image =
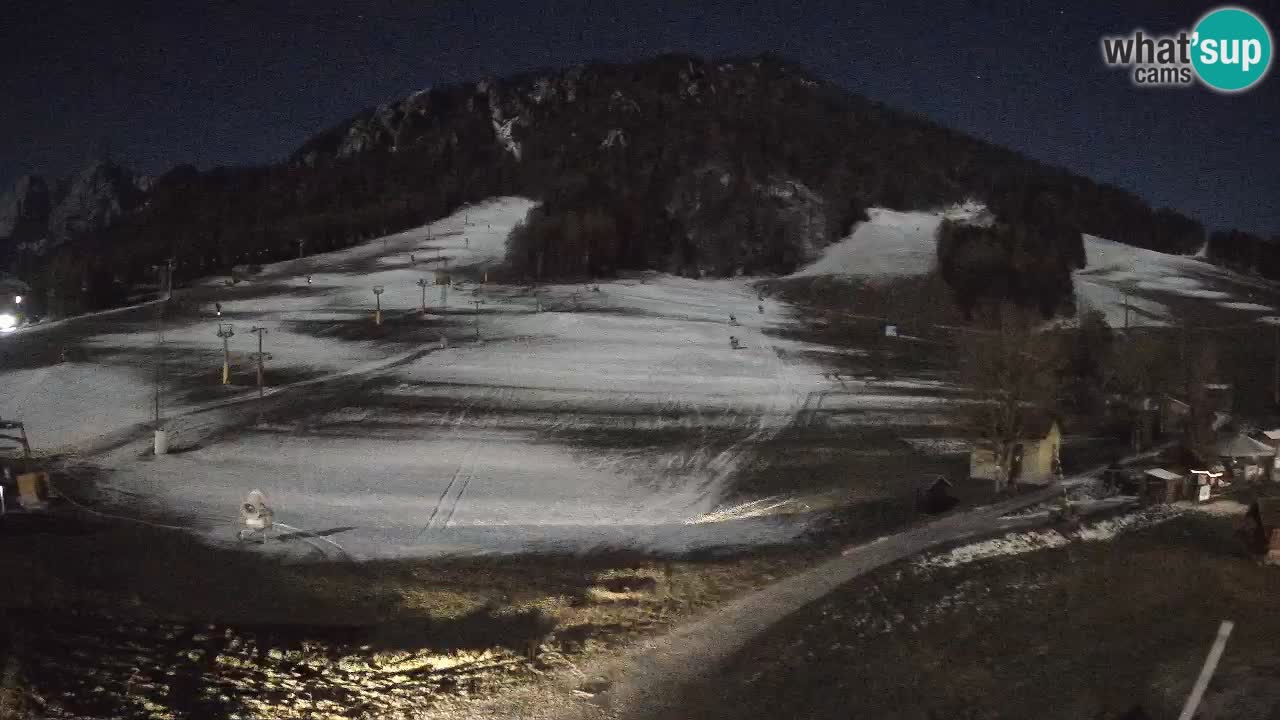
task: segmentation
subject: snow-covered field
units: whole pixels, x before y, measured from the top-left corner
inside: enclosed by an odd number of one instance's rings
[[[887,277],[926,274],[936,267],[936,231],[944,218],[979,223],[991,222],[990,216],[980,204],[970,202],[937,212],[897,211],[881,208],[867,209],[869,220],[858,224],[849,236],[825,249],[821,258],[796,272],[792,277],[803,277],[825,275],[845,275],[867,277]]]
[[[1192,256],[1171,255],[1134,247],[1085,234],[1085,248],[1088,266],[1074,274],[1077,296],[1084,305],[1104,312],[1110,325],[1118,327],[1125,323],[1126,294],[1129,325],[1169,325],[1176,315],[1169,307],[1170,303],[1186,299],[1202,301],[1224,309],[1237,311],[1252,320],[1252,313],[1271,313],[1276,311],[1272,306],[1253,301],[1257,296],[1269,296],[1269,288],[1263,282],[1224,269]]]
[[[531,288],[482,282],[503,254],[506,236],[532,205],[526,199],[502,198],[467,208],[434,224],[337,252],[276,264],[231,288],[220,277],[179,293],[176,300],[199,306],[166,323],[163,410],[175,452],[158,458],[146,455],[153,398],[151,353],[155,328],[144,311],[110,322],[83,324],[73,341],[94,353],[87,360],[0,371],[0,381],[17,390],[0,398],[0,416],[23,418],[38,448],[103,448],[93,461],[105,469],[104,494],[148,505],[221,542],[232,536],[239,501],[251,488],[265,490],[283,524],[318,534],[351,557],[632,547],[665,550],[784,541],[804,529],[803,520],[770,517],[754,504],[723,508],[735,474],[758,444],[775,436],[821,396],[835,410],[893,418],[895,413],[945,410],[944,384],[904,380],[874,384],[838,382],[810,358],[823,348],[766,333],[791,321],[785,306],[756,294],[746,279],[702,281],[652,274],[589,286],[543,286],[540,313]],[[249,327],[266,327],[269,396],[258,413],[248,353],[257,348]],[[217,321],[233,324],[232,363],[243,388],[228,395],[215,384],[222,357]],[[456,272],[446,299],[435,285],[427,287],[425,315],[419,281],[445,265]],[[133,427],[132,440],[114,449],[93,440]],[[373,333],[374,287],[380,287],[386,327]],[[15,335],[0,350],[19,351]]]
[[[1277,313],[1276,306],[1267,303],[1275,290],[1266,283],[1216,266],[1197,256],[1171,255],[1126,245],[1090,235],[1083,236],[1088,266],[1074,273],[1076,293],[1081,306],[1102,311],[1112,326],[1134,325],[1169,325],[1178,312],[1169,307],[1174,302],[1191,300],[1238,314],[1244,322],[1262,319],[1256,314]],[[885,277],[923,275],[936,268],[936,230],[943,218],[961,219],[971,222],[988,222],[992,219],[981,204],[970,202],[937,211],[897,211],[880,208],[868,209],[869,221],[858,224],[848,237],[826,248],[821,258],[796,272],[793,277],[840,275],[856,277]]]

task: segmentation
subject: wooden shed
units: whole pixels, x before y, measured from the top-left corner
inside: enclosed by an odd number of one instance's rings
[[[1140,491],[1140,497],[1148,502],[1163,503],[1170,503],[1189,498],[1187,477],[1163,468],[1150,468],[1143,473]]]
[[[1012,449],[1012,455],[1008,478],[1011,484],[1021,483],[1039,485],[1050,484],[1060,473],[1060,453],[1062,441],[1061,431],[1056,420],[1046,415],[1033,415],[1024,420],[1024,432]],[[970,455],[970,478],[994,480],[997,474],[996,454],[990,442],[980,441],[974,445]]]

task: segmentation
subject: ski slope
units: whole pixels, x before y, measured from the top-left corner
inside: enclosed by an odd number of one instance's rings
[[[1087,267],[1074,273],[1077,297],[1083,306],[1102,310],[1111,326],[1123,327],[1128,304],[1128,324],[1133,325],[1163,326],[1174,323],[1177,313],[1173,305],[1190,300],[1237,313],[1246,321],[1255,318],[1254,313],[1275,313],[1274,306],[1255,301],[1270,298],[1275,291],[1268,283],[1221,268],[1195,256],[1172,255],[1135,247],[1089,235],[1084,235]]]
[[[824,275],[843,275],[859,277],[889,277],[927,274],[936,267],[936,231],[943,218],[978,223],[990,222],[989,215],[981,204],[970,202],[937,212],[917,211],[896,211],[883,208],[869,208],[867,221],[857,224],[849,236],[829,246],[818,260],[794,273],[791,277],[808,277]]]
[[[127,514],[130,508],[167,517],[219,544],[231,541],[239,502],[250,489],[264,490],[283,524],[320,535],[345,557],[374,558],[489,552],[579,552],[611,547],[671,552],[787,541],[805,529],[808,518],[757,512],[779,500],[725,506],[737,476],[759,447],[819,406],[836,409],[841,424],[887,426],[947,422],[937,382],[844,383],[820,363],[834,349],[783,338],[792,313],[780,302],[757,296],[748,279],[694,280],[653,273],[586,286],[553,284],[539,289],[483,281],[504,255],[506,236],[533,204],[521,198],[499,198],[462,209],[437,223],[332,253],[274,264],[233,286],[218,277],[177,293],[174,315],[165,323],[162,409],[174,453],[149,456],[156,330],[148,309],[37,336],[87,349],[87,360],[63,363],[49,360],[0,369],[0,381],[15,391],[0,398],[0,414],[24,419],[38,448],[93,449],[103,494]],[[252,388],[253,327],[266,328],[268,397],[260,402]],[[222,350],[216,331],[219,320],[236,327],[229,346],[236,388],[217,386]],[[434,284],[427,288],[425,314],[419,281],[448,266],[456,280],[445,298]],[[374,287],[382,287],[383,329],[373,326]],[[0,352],[21,353],[24,346],[0,339]],[[868,453],[912,451],[907,444]]]
[[[1082,309],[1096,309],[1103,312],[1111,326],[1136,325],[1160,326],[1171,323],[1186,301],[1200,301],[1202,310],[1234,312],[1238,317],[1234,321],[1250,322],[1260,314],[1277,314],[1273,298],[1274,290],[1268,283],[1220,268],[1199,256],[1172,255],[1135,247],[1089,235],[1083,235],[1087,266],[1073,273],[1078,303]],[[825,249],[821,258],[793,274],[792,278],[834,275],[871,278],[925,275],[936,268],[936,231],[943,218],[982,223],[993,221],[983,205],[971,202],[936,211],[897,211],[880,208],[868,209],[869,220],[858,224],[849,236]]]

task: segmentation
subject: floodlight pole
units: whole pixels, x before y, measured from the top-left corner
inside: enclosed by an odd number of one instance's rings
[[[427,288],[429,283],[425,278],[421,278],[416,281],[416,284],[421,288],[421,310],[424,315],[426,314],[427,310],[425,297]]]
[[[256,334],[258,338],[258,351],[251,355],[256,362],[257,370],[257,381],[260,399],[264,396],[264,362],[272,358],[271,354],[263,352],[263,336],[269,332],[266,328],[255,326],[249,331]]]
[[[381,325],[382,321],[380,306],[380,297],[384,290],[383,286],[376,286],[372,289],[375,296],[376,305],[375,318],[375,324],[379,326]]]
[[[1127,290],[1122,290],[1124,313],[1124,328],[1126,336],[1129,334],[1130,323],[1129,318],[1129,307],[1128,294]]]
[[[1280,323],[1274,327],[1275,333],[1275,343],[1273,373],[1273,400],[1276,405],[1280,405]]]
[[[167,271],[171,272],[172,262],[170,261],[162,265],[157,265],[158,283],[163,294],[156,304],[156,342],[154,370],[154,416],[155,430],[160,431],[162,419],[161,414],[161,394],[163,332],[163,313],[170,293],[168,275]]]
[[[230,337],[234,336],[234,330],[232,325],[219,323],[219,328],[217,333],[218,337],[222,339],[224,350],[224,361],[222,369],[222,385],[229,385],[229,341]]]

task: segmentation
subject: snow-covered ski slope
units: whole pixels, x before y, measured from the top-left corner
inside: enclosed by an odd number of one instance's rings
[[[1076,293],[1082,307],[1101,310],[1114,327],[1124,325],[1127,305],[1130,325],[1168,325],[1189,308],[1212,316],[1214,320],[1235,315],[1234,321],[1246,322],[1277,312],[1276,288],[1267,282],[1217,267],[1198,256],[1172,255],[1131,246],[1085,234],[1086,267],[1074,273]],[[823,256],[795,273],[793,277],[836,275],[856,277],[888,277],[926,274],[936,268],[936,233],[939,223],[946,217],[981,222],[990,222],[990,214],[979,204],[971,202],[937,211],[897,211],[880,208],[868,209],[869,221],[858,224],[849,236],[825,249]]]
[[[970,202],[938,212],[898,211],[881,208],[869,208],[868,221],[857,224],[849,236],[825,249],[823,257],[794,273],[793,277],[828,275],[845,275],[865,277],[887,277],[926,274],[936,267],[936,232],[941,220],[948,218],[980,223],[989,221],[989,216],[982,205]]]
[[[0,383],[15,390],[0,397],[0,415],[24,419],[38,449],[97,447],[103,496],[163,513],[221,543],[232,537],[239,500],[252,488],[266,492],[283,523],[323,535],[355,558],[464,552],[581,551],[605,546],[677,551],[703,547],[785,541],[803,530],[805,520],[736,512],[722,503],[751,454],[825,394],[836,393],[825,407],[874,412],[883,424],[897,412],[936,413],[937,387],[836,382],[819,363],[820,348],[769,333],[792,322],[788,307],[757,295],[747,279],[699,281],[654,273],[587,286],[543,286],[540,313],[530,287],[482,281],[503,255],[506,236],[532,205],[527,199],[503,198],[475,205],[428,226],[344,250],[271,265],[233,287],[218,278],[178,292],[164,330],[163,413],[175,453],[149,457],[155,327],[150,309],[35,335],[0,339],[0,351],[24,361],[0,366]],[[260,404],[252,390],[253,327],[266,328],[268,398]],[[216,333],[219,320],[235,327],[230,346],[236,389],[217,385],[223,349]],[[439,287],[428,285],[424,315],[419,281],[446,264],[458,280],[443,303]],[[51,358],[60,343],[85,349],[87,357],[60,364]],[[381,287],[385,327],[373,328],[374,287]],[[122,431],[129,441],[114,447],[95,439]]]

